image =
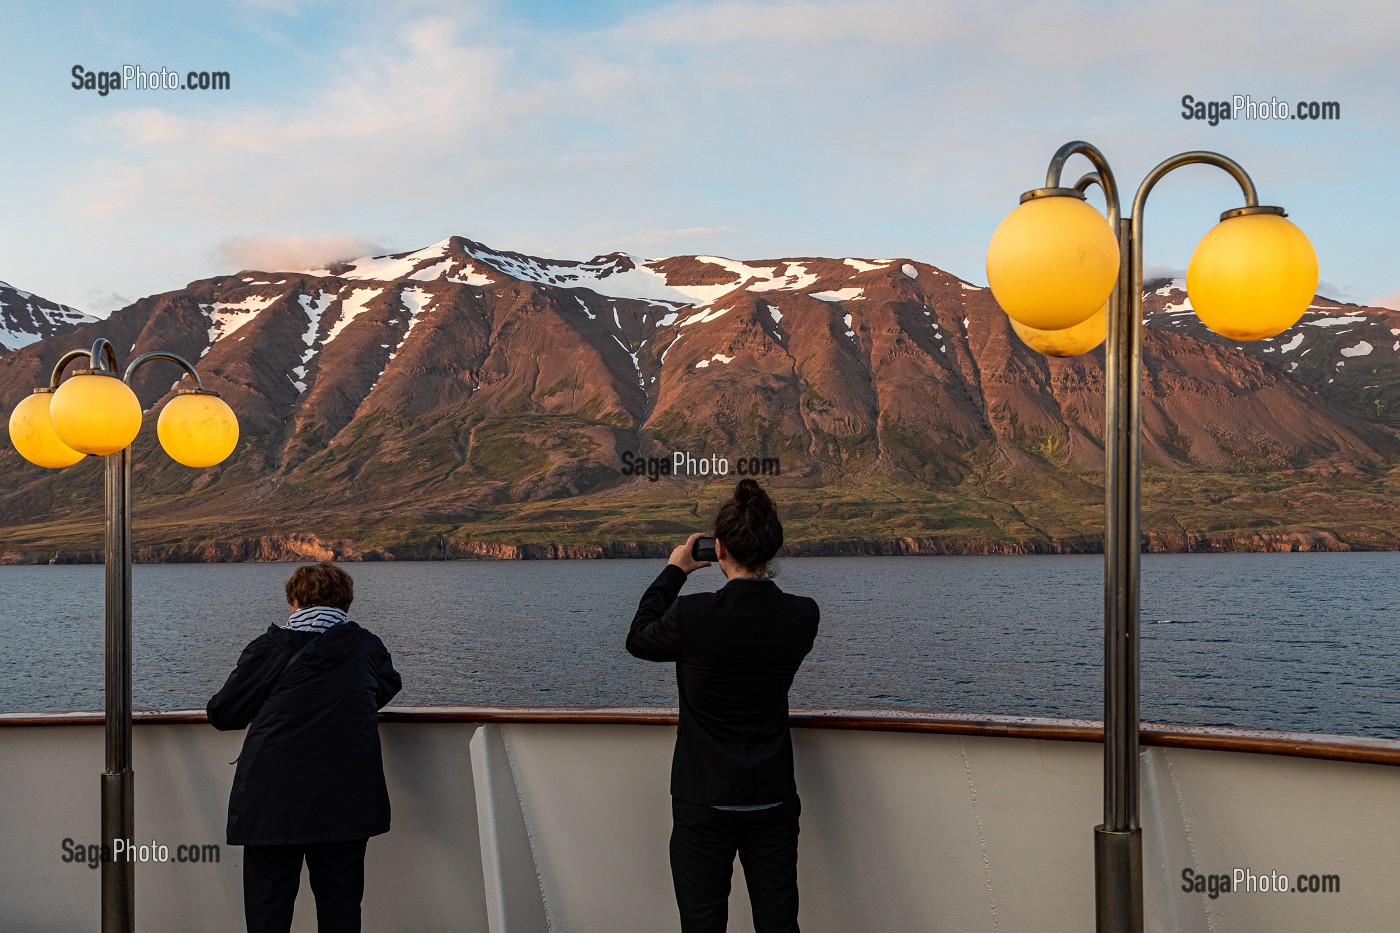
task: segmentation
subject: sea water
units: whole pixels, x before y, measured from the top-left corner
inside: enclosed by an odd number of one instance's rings
[[[1013,557],[793,558],[777,562],[780,587],[816,598],[821,608],[820,634],[791,691],[793,708],[897,709],[1102,718],[1103,560],[1093,556]],[[1141,707],[1143,720],[1400,738],[1400,554],[1148,555],[1142,565]],[[675,705],[674,666],[634,660],[623,645],[639,596],[663,566],[659,560],[511,562],[468,561],[345,564],[356,581],[351,617],[383,637],[405,682],[395,705]],[[278,564],[137,565],[133,574],[133,698],[136,708],[201,708],[223,682],[245,644],[287,614],[283,586],[294,565]],[[103,706],[103,569],[99,566],[0,567],[0,711],[98,710]],[[717,588],[724,580],[716,567],[692,574],[685,592]]]

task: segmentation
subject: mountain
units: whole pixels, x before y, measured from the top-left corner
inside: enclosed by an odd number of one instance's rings
[[[705,255],[643,260],[616,252],[581,262],[537,258],[454,237],[424,249],[295,272],[244,271],[152,297],[0,358],[0,404],[7,409],[40,383],[61,352],[105,335],[124,357],[160,348],[186,356],[237,411],[243,435],[238,452],[221,467],[193,473],[158,453],[149,427],[137,443],[138,538],[154,558],[436,554],[439,541],[462,553],[642,553],[700,527],[735,478],[699,475],[700,464],[775,461],[791,539],[799,549],[954,551],[1092,550],[1102,530],[1103,353],[1066,361],[1045,359],[1021,345],[988,291],[914,259],[795,258],[739,262]],[[1168,283],[1151,292],[1144,346],[1144,458],[1162,527],[1144,522],[1163,547],[1391,546],[1397,534],[1378,518],[1374,503],[1391,495],[1389,466],[1400,445],[1374,412],[1305,379],[1315,368],[1279,366],[1265,351],[1220,343],[1181,324]],[[82,551],[93,538],[77,521],[96,514],[102,488],[92,461],[54,475],[29,466],[8,449],[0,454],[1,550],[18,560],[55,547]],[[134,388],[153,413],[176,390],[177,369],[157,362],[139,372]],[[676,453],[691,458],[689,475],[661,475]],[[1317,342],[1332,332],[1309,321],[1298,331]],[[1351,310],[1377,328],[1378,309]]]
[[[45,338],[55,336],[68,332],[80,324],[93,322],[97,319],[70,307],[53,302],[28,292],[17,289],[5,282],[0,282],[0,356]]]
[[[1234,343],[1211,332],[1194,314],[1182,280],[1159,280],[1145,285],[1144,316],[1149,326],[1222,345],[1236,347],[1315,390],[1341,408],[1388,427],[1400,428],[1400,310],[1343,303],[1317,296],[1299,324],[1280,336],[1246,344]]]

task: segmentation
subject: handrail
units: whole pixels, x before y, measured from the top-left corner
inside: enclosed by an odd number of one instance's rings
[[[1103,742],[1103,724],[1096,720],[1025,717],[988,714],[820,709],[792,711],[791,724],[796,728],[945,734],[1058,741]],[[1400,767],[1400,740],[1193,725],[1143,723],[1139,741],[1146,746],[1254,753]],[[660,707],[388,707],[379,714],[384,723],[537,724],[564,725],[675,725],[677,709]],[[106,719],[101,712],[66,712],[58,713],[0,713],[0,727],[102,725]],[[208,718],[203,710],[138,710],[133,713],[134,724],[204,724]]]

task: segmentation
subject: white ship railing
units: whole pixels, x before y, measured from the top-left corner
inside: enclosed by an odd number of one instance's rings
[[[663,933],[678,930],[667,863],[669,758],[674,735],[674,709],[392,708],[383,712],[381,730],[394,813],[394,830],[369,844],[365,930],[608,933]],[[927,713],[818,710],[793,713],[798,780],[804,808],[800,863],[803,930],[807,933],[1023,933],[1093,929],[1093,832],[1102,799],[1102,727],[1093,721]],[[1400,846],[1395,841],[1400,805],[1400,741],[1203,727],[1147,725],[1142,729],[1142,797],[1148,930],[1300,932],[1394,929],[1400,915]],[[102,714],[0,714],[0,919],[7,931],[89,930],[97,927],[100,873],[64,857],[97,840]],[[242,734],[211,730],[200,711],[150,711],[135,714],[136,844],[220,846],[218,862],[140,864],[137,869],[137,928],[144,931],[241,930],[241,849],[223,845],[226,802]],[[1203,893],[1182,891],[1184,870],[1209,877],[1241,870],[1341,890],[1315,893]],[[729,929],[751,932],[738,865]],[[294,930],[314,931],[314,911],[305,884]]]

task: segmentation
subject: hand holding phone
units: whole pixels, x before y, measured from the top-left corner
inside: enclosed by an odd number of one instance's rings
[[[697,562],[717,562],[718,558],[716,550],[716,539],[712,537],[701,536],[694,539],[691,546],[691,557]]]
[[[687,574],[704,566],[708,566],[710,562],[717,559],[714,555],[713,544],[714,538],[705,538],[701,533],[694,533],[685,542],[675,547],[672,552],[668,561],[670,565],[675,566]],[[702,556],[697,557],[697,548],[700,543],[705,541],[710,542],[709,555],[708,559]]]

